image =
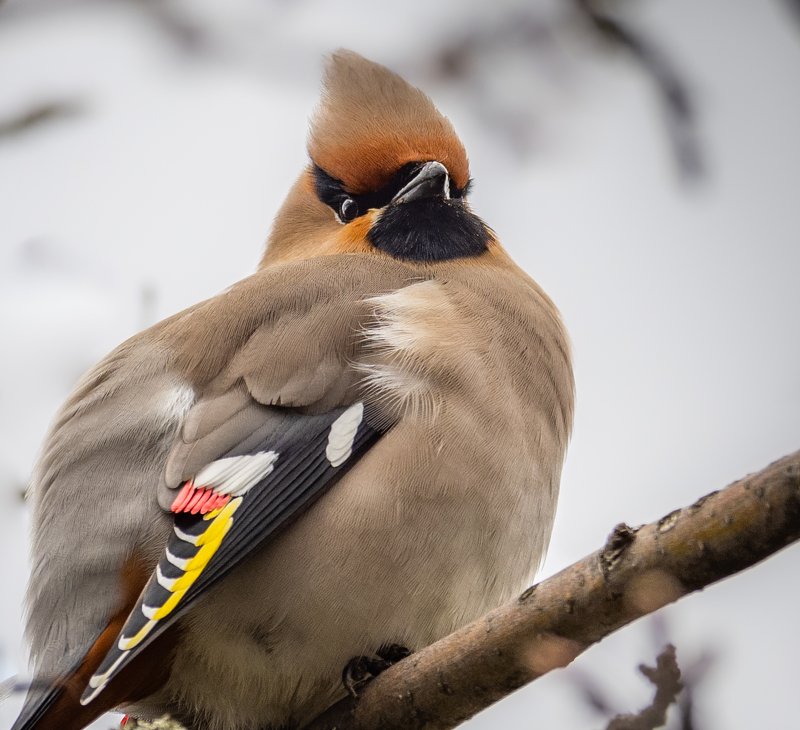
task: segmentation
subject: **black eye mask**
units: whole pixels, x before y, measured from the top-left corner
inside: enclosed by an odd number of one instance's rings
[[[388,205],[399,191],[412,179],[424,163],[411,161],[397,171],[388,183],[377,191],[360,194],[353,194],[346,191],[343,182],[331,176],[318,166],[314,165],[314,179],[316,193],[320,200],[332,208],[343,223],[347,223],[364,214],[369,210],[382,208]],[[460,199],[466,195],[471,185],[471,181],[462,189],[451,184],[450,193],[451,198]]]

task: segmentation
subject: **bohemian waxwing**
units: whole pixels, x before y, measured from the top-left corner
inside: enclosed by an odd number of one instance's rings
[[[254,275],[131,338],[84,376],[56,418],[32,480],[34,527],[27,627],[35,680],[15,730],[77,730],[113,707],[144,719],[168,713],[195,729],[242,730],[300,726],[343,695],[342,671],[354,657],[373,656],[389,645],[415,650],[435,641],[515,595],[530,582],[548,544],[573,412],[573,382],[567,337],[553,302],[510,258],[466,200],[470,182],[466,153],[449,122],[423,93],[383,67],[350,52],[337,52],[328,64],[321,104],[311,122],[309,162],[278,213],[262,262]]]

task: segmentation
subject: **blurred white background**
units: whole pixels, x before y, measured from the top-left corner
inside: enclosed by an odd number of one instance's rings
[[[606,4],[664,54],[687,87],[696,111],[693,130],[670,123],[651,74],[627,52],[602,39],[566,0],[375,4],[249,0],[174,2],[106,0],[13,0],[0,7],[0,518],[0,678],[25,673],[21,609],[26,574],[27,512],[20,496],[50,417],[82,371],[134,331],[226,287],[253,270],[277,206],[303,164],[306,123],[317,95],[323,53],[348,46],[401,72],[428,92],[453,121],[468,149],[476,182],[472,204],[561,308],[574,343],[579,409],[545,576],[599,547],[614,524],[648,522],[800,447],[800,24],[790,1],[650,0]],[[667,637],[677,645],[679,663],[693,678],[694,728],[710,730],[797,726],[798,552],[797,547],[621,632],[468,723],[470,729],[601,728],[609,714],[592,708],[581,687],[594,686],[613,711],[635,711],[648,702],[652,691],[635,666],[652,661]],[[13,697],[0,706],[0,727],[9,727],[22,698]],[[705,172],[691,175],[695,143]]]

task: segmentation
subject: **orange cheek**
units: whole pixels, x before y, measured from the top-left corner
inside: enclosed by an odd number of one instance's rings
[[[348,224],[342,226],[339,232],[332,241],[332,253],[356,253],[375,252],[376,250],[369,242],[367,238],[368,233],[380,214],[378,210],[371,210]]]

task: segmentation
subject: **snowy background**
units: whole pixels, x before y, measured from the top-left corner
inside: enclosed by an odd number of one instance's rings
[[[670,59],[696,102],[695,135],[705,174],[680,173],[675,146],[688,132],[670,127],[651,76],[626,53],[601,40],[564,0],[379,4],[258,1],[11,0],[0,7],[0,554],[0,679],[25,672],[21,606],[26,575],[28,515],[20,496],[50,417],[82,371],[133,332],[225,287],[253,270],[276,208],[304,162],[305,123],[316,101],[322,54],[343,45],[391,66],[428,91],[453,121],[468,149],[476,182],[473,203],[515,257],[559,304],[573,340],[579,405],[545,576],[599,547],[615,522],[648,522],[800,447],[800,27],[791,2],[730,0],[645,0],[610,4]],[[676,643],[680,665],[694,673],[695,728],[708,730],[796,726],[800,554],[795,546],[749,572],[682,601],[602,642],[565,670],[552,673],[467,723],[470,729],[599,728],[607,715],[590,707],[580,687],[593,686],[615,711],[634,711],[650,701],[651,689],[635,670],[640,661],[652,662],[666,637]],[[15,696],[0,705],[0,728],[9,726],[21,701]]]

